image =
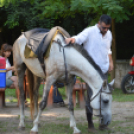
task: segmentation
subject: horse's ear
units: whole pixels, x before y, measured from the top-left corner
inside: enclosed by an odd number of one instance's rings
[[[107,80],[104,80],[103,85],[102,83],[102,88],[105,89],[107,88]]]
[[[114,79],[108,84],[112,87],[113,87],[114,83]]]

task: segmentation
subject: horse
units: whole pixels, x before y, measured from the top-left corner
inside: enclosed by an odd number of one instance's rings
[[[93,109],[96,113],[95,114],[100,117],[100,124],[107,126],[111,122],[112,114],[111,110],[112,100],[112,90],[111,86],[113,85],[113,81],[108,84],[106,79],[104,75],[99,67],[88,54],[86,50],[80,45],[74,44],[65,44],[65,36],[59,32],[58,32],[56,36],[53,38],[49,55],[44,61],[45,65],[45,74],[39,62],[38,58],[25,58],[24,53],[25,47],[27,43],[27,40],[23,33],[18,39],[17,39],[13,45],[13,58],[15,69],[17,72],[19,89],[20,91],[20,116],[19,129],[25,129],[24,117],[24,108],[25,104],[24,96],[23,81],[26,69],[29,82],[30,90],[30,100],[31,106],[30,106],[32,114],[34,110],[34,116],[33,127],[30,132],[32,134],[38,134],[39,119],[41,115],[47,104],[47,100],[50,88],[55,82],[61,82],[65,83],[65,87],[67,91],[68,100],[69,102],[68,106],[70,113],[70,125],[73,129],[73,134],[79,134],[82,132],[76,127],[76,122],[74,116],[74,110],[72,98],[72,94],[74,82],[74,77],[77,76],[81,77],[87,84],[91,88],[93,93],[91,97],[90,104]],[[39,111],[38,108],[38,90],[41,80],[41,78],[45,78],[45,87],[44,87],[42,99],[39,105]]]

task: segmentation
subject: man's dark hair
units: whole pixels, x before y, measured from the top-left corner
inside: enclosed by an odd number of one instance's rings
[[[103,22],[107,25],[111,24],[111,17],[105,14],[103,14],[100,18],[100,20],[98,21]]]

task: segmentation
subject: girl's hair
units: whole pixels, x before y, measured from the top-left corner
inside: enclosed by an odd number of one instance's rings
[[[6,43],[2,45],[1,48],[0,54],[3,58],[5,56],[4,53],[4,52],[8,51],[12,51],[12,46]]]

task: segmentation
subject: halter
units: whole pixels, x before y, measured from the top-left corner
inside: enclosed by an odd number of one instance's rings
[[[101,108],[102,110],[101,105],[101,94],[103,93],[108,94],[112,94],[112,91],[108,92],[103,91],[102,88],[101,86],[101,88],[97,94],[91,99],[90,100],[90,104],[92,100],[93,101],[100,93],[100,116],[102,119]],[[110,86],[110,85],[109,84],[109,86]]]

